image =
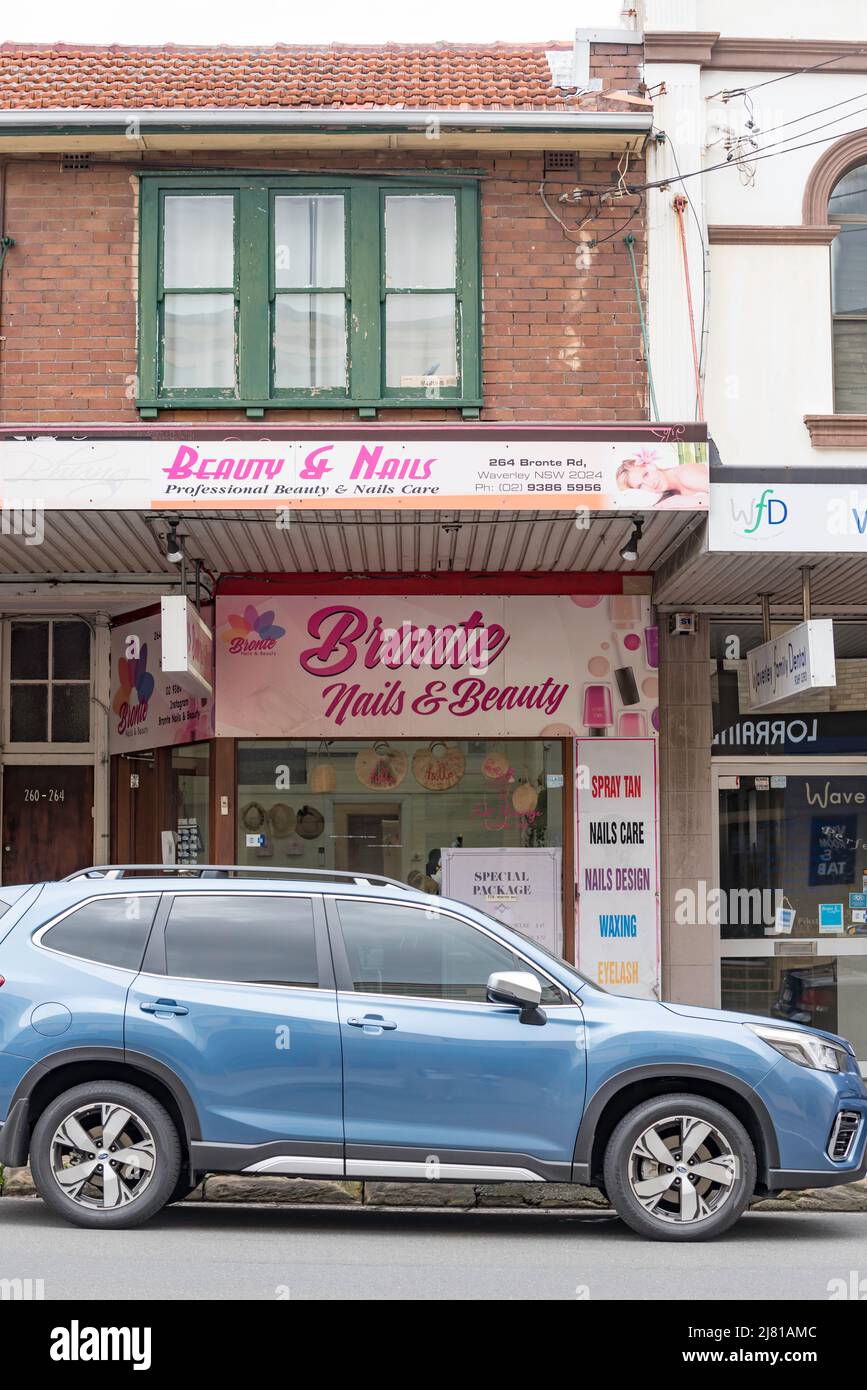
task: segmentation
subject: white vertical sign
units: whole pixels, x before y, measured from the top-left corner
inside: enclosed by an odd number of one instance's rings
[[[653,739],[579,739],[576,744],[577,856],[577,966],[590,980],[613,992],[638,997],[659,997],[660,978],[656,753]]]

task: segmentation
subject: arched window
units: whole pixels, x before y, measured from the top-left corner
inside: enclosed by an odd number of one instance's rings
[[[867,163],[849,171],[833,188],[828,205],[828,222],[841,228],[831,245],[833,333],[834,339],[834,412],[867,414]]]

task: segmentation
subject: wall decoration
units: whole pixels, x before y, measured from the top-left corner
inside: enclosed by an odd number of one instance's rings
[[[371,790],[393,790],[401,784],[406,776],[409,764],[407,754],[401,749],[394,748],[386,742],[380,740],[369,749],[363,749],[356,755],[355,770],[358,781]]]
[[[417,782],[427,790],[436,791],[449,790],[458,785],[464,775],[466,764],[465,756],[460,748],[440,742],[432,742],[428,748],[419,749],[414,753],[412,761],[412,771]]]
[[[485,757],[481,766],[482,776],[487,780],[496,782],[504,779],[508,776],[510,769],[510,761],[507,751],[503,749],[492,749]]]

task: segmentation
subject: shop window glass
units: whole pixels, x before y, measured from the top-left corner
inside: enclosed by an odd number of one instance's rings
[[[357,992],[485,1003],[487,979],[493,972],[533,970],[509,949],[468,924],[446,914],[435,914],[420,908],[342,900],[339,905],[340,922],[354,988]],[[562,993],[538,975],[543,991],[543,1003],[558,1004],[565,1001]]]
[[[564,745],[559,738],[518,740],[371,740],[315,741],[240,740],[238,744],[237,862],[267,867],[327,870],[384,875],[436,895],[442,891],[442,856],[448,848],[495,850],[562,848],[564,820]],[[515,912],[516,927],[526,920]]]
[[[209,829],[210,743],[182,745],[171,750],[170,771],[170,798],[175,814],[176,857],[178,863],[205,863],[208,859]]]
[[[774,775],[775,786],[770,786],[771,775],[740,775],[738,787],[720,790],[720,840],[721,934],[723,939],[777,937],[864,937],[867,948],[867,912],[860,905],[867,880],[867,777],[843,776],[820,770],[802,775]],[[794,918],[780,917],[780,908],[794,912]]]
[[[11,679],[32,680],[47,679],[49,660],[49,624],[45,622],[13,622],[11,633]]]
[[[13,683],[11,687],[10,716],[10,739],[12,743],[48,742],[48,685],[20,685]]]
[[[31,743],[86,744],[90,741],[91,719],[90,667],[91,663],[91,631],[87,624],[78,620],[12,621],[10,639],[10,743]]]

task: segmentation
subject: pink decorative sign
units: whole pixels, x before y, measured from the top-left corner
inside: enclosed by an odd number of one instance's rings
[[[648,598],[635,595],[356,597],[283,595],[219,597],[216,627],[217,735],[245,737],[335,737],[653,736],[658,727],[657,641]]]
[[[184,675],[162,672],[162,638],[160,617],[158,613],[113,628],[111,639],[111,711],[109,721],[109,750],[112,754],[138,751],[208,739],[213,735],[213,699],[194,694],[183,687]]]

